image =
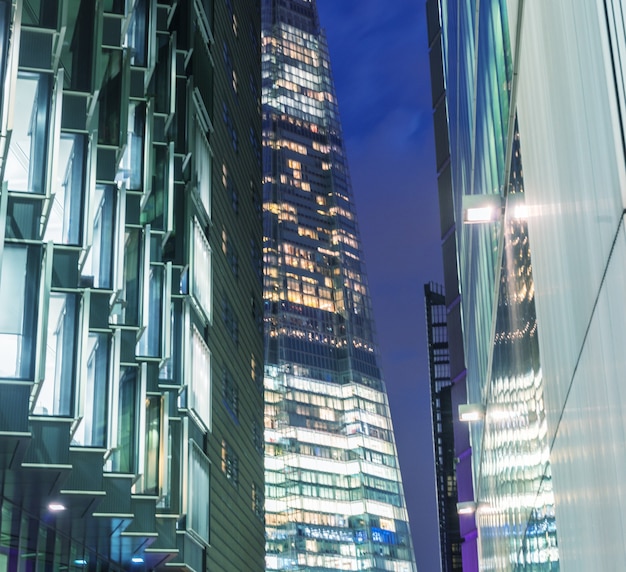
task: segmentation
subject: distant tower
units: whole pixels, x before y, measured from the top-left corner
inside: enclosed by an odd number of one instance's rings
[[[461,552],[462,539],[460,535],[459,522],[457,511],[457,483],[455,465],[454,430],[452,395],[452,381],[450,377],[450,355],[448,341],[446,304],[442,286],[430,283],[424,286],[428,342],[430,388],[432,413],[435,463],[440,546],[443,572],[458,572],[463,570]]]
[[[264,0],[262,6],[264,215],[265,385],[266,522],[268,570],[380,570],[415,571],[415,564],[396,449],[385,387],[380,371],[371,308],[326,41],[320,26],[315,2],[295,0],[280,3]],[[251,367],[260,378],[260,363],[252,362]]]

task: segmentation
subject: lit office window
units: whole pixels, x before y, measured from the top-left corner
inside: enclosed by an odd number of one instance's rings
[[[82,271],[82,276],[93,276],[93,288],[111,288],[112,259],[114,239],[115,193],[113,186],[97,185],[91,199],[93,203],[92,242],[89,253]]]
[[[10,244],[5,244],[2,262],[2,273],[0,277],[0,334],[0,376],[4,378],[31,379],[33,374],[34,351],[36,327],[39,278],[41,259],[39,248]]]
[[[14,115],[13,129],[7,159],[4,179],[8,184],[9,190],[42,194],[45,192],[45,180],[50,122],[50,107],[52,76],[40,73],[21,72],[18,76],[16,84],[16,99],[18,103]]]
[[[197,191],[202,204],[209,217],[211,213],[211,196],[212,168],[211,153],[208,141],[202,128],[197,122],[196,125],[196,142],[195,149],[196,155],[195,160],[197,184]]]
[[[83,192],[85,181],[85,170],[86,136],[78,134],[62,133],[57,151],[58,155],[57,164],[57,176],[52,189],[52,204],[45,235],[45,241],[53,241],[59,244],[79,244],[81,240],[83,222],[82,217]]]
[[[78,303],[76,294],[54,292],[50,294],[45,358],[45,376],[39,391],[34,413],[40,415],[68,416],[73,414],[72,399],[74,392],[74,382],[76,375],[75,363],[77,332],[77,313]]]
[[[189,490],[187,502],[188,508],[188,527],[204,542],[208,544],[209,540],[209,494],[210,486],[209,475],[210,465],[207,457],[194,441],[190,441],[189,454]]]
[[[193,326],[191,354],[191,374],[189,378],[190,402],[189,406],[196,414],[207,429],[211,430],[211,354],[202,336],[195,326]]]
[[[198,303],[208,318],[210,318],[212,309],[211,300],[212,291],[211,284],[212,280],[211,271],[211,249],[202,229],[196,218],[194,218],[193,228],[192,279],[192,293]]]
[[[89,333],[85,357],[87,361],[87,374],[80,392],[80,409],[82,418],[74,435],[73,443],[85,446],[96,446],[101,447],[106,445],[108,406],[109,345],[109,336],[104,333]]]

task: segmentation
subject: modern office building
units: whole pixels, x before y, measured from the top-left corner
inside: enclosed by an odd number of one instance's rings
[[[0,570],[264,570],[264,560],[262,427],[264,402],[255,382],[255,367],[262,359],[260,248],[261,238],[260,6],[252,0],[222,1],[101,0],[0,0],[0,151],[2,184],[0,210]]]
[[[427,2],[441,223],[447,311],[451,355],[461,346],[466,369],[461,374],[451,373],[453,380],[463,376],[465,383],[452,387],[452,402],[456,417],[455,438],[460,523],[464,570],[558,570],[560,566],[550,450],[548,388],[553,379],[543,366],[546,349],[538,344],[544,322],[538,322],[535,301],[534,265],[531,261],[528,205],[525,201],[528,169],[522,169],[522,159],[535,143],[518,124],[515,102],[519,67],[512,50],[519,30],[510,22],[511,12],[524,11],[523,2],[453,2],[432,0]],[[457,372],[462,359],[451,358]]]
[[[424,290],[429,366],[430,394],[431,398],[436,487],[441,561],[441,572],[461,572],[463,567],[459,518],[457,511],[458,499],[454,439],[454,415],[452,403],[452,392],[454,383],[450,376],[450,351],[448,342],[447,309],[442,286],[432,283],[424,284]]]
[[[265,323],[265,368],[263,377],[260,361],[251,364],[265,385],[265,416],[267,570],[328,571],[332,570],[411,571],[416,570],[392,425],[373,330],[373,320],[346,157],[325,36],[321,29],[314,0],[262,1],[264,276]]]

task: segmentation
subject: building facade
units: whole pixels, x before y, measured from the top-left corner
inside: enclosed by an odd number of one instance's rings
[[[260,14],[255,1],[67,0],[1,0],[0,5],[0,72],[1,76],[0,317],[0,568],[10,570],[264,570],[263,506],[262,400],[251,364],[263,360],[260,259],[261,238]]]
[[[415,564],[392,424],[374,336],[371,307],[326,40],[320,25],[315,2],[306,0],[270,1],[262,1],[263,149],[265,351],[265,416],[267,570],[328,571],[332,570],[415,571]]]
[[[448,340],[447,310],[443,288],[439,285],[431,283],[424,285],[424,291],[428,347],[430,392],[432,412],[436,488],[439,528],[439,537],[442,572],[459,572],[463,570],[462,543],[457,506],[458,501],[454,438],[454,413],[452,403],[453,382],[450,376],[450,352]]]
[[[516,29],[510,21],[511,2],[432,2],[427,3],[443,253],[448,323],[455,339],[463,343],[465,385],[453,397],[456,419],[455,440],[458,462],[459,498],[464,570],[556,570],[560,568],[551,462],[546,389],[550,381],[543,366],[544,351],[540,351],[535,296],[534,267],[531,260],[525,186],[526,170],[522,170],[522,156],[533,144],[518,124],[515,102],[517,64],[512,54]]]

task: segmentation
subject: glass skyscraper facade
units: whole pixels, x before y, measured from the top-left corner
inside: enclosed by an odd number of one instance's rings
[[[508,10],[511,2],[449,2],[442,0],[428,2],[429,31],[441,220],[448,326],[456,343],[449,348],[454,353],[462,343],[463,370],[456,366],[454,377],[465,382],[452,392],[456,420],[455,439],[461,532],[466,542],[463,548],[464,570],[558,570],[560,565],[551,468],[542,353],[539,348],[533,272],[529,239],[522,160],[527,143],[518,126],[515,105],[515,62],[512,56],[515,29],[511,32]]]
[[[360,240],[325,36],[321,29],[314,0],[262,1],[262,47],[264,266],[265,373],[258,361],[251,366],[265,382],[265,510],[267,543],[266,570],[295,570],[306,571],[355,570],[414,572],[415,565],[399,466],[385,387],[381,374]]]
[[[260,11],[255,0],[99,0],[0,0],[0,459],[0,569],[21,572],[40,570],[240,570],[260,572],[264,569],[262,398],[251,364],[263,360],[261,249]]]

